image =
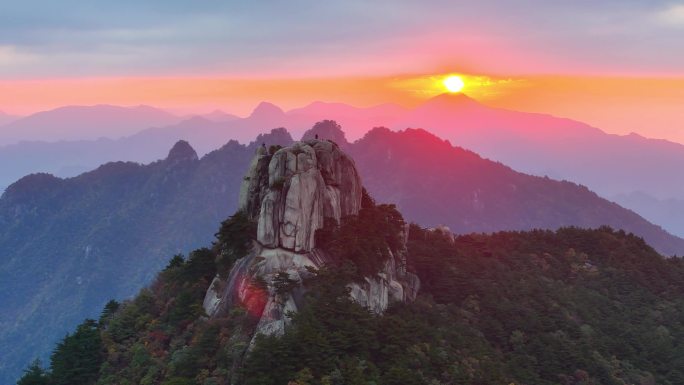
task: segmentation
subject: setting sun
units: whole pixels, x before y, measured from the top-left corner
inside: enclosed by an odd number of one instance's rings
[[[446,77],[443,82],[444,86],[446,87],[449,92],[455,93],[459,92],[463,89],[465,84],[464,83],[463,79],[459,76],[455,75],[451,75],[451,76]]]

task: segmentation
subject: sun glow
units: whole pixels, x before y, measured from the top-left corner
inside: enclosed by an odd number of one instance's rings
[[[443,80],[443,83],[449,92],[454,93],[458,93],[464,88],[465,84],[463,80],[460,76],[456,75],[450,75]]]

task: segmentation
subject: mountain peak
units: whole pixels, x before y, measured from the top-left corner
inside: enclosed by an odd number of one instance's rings
[[[303,141],[312,139],[331,140],[339,145],[344,146],[349,145],[344,132],[339,124],[333,120],[323,120],[315,123],[313,127],[305,132],[302,137]]]
[[[169,153],[166,159],[168,160],[177,162],[182,161],[193,161],[198,160],[198,156],[196,152],[187,141],[183,140],[179,140],[172,148]]]
[[[439,117],[457,111],[482,111],[487,110],[487,107],[476,100],[463,93],[443,93],[427,100],[413,110],[413,113],[417,113],[420,115],[424,115],[435,116]]]
[[[271,103],[267,102],[261,102],[253,111],[249,117],[252,118],[258,117],[259,118],[268,118],[279,117],[285,115],[284,111],[279,107]]]
[[[273,145],[290,146],[294,141],[288,130],[282,127],[272,129],[269,133],[262,133],[257,136],[255,140],[250,143],[249,147],[255,149],[265,143],[268,146]]]
[[[56,186],[64,180],[48,173],[34,173],[23,177],[9,186],[2,195],[3,200],[15,201],[13,200],[26,202],[53,191]]]
[[[464,93],[442,93],[426,101],[423,105],[452,105],[457,106],[480,106],[481,104],[477,101]]]

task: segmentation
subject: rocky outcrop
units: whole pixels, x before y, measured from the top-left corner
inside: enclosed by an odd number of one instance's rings
[[[357,214],[360,209],[362,188],[360,178],[352,160],[332,142],[319,140],[312,140],[304,142],[298,142],[289,147],[281,149],[272,155],[267,154],[265,147],[258,149],[242,188],[240,198],[240,208],[244,210],[253,218],[258,220],[257,241],[266,248],[281,248],[298,252],[307,252],[313,249],[315,231],[323,227],[325,217],[339,221],[343,216]]]
[[[343,217],[358,214],[361,208],[362,192],[361,180],[352,159],[339,149],[338,145],[330,141],[311,139],[278,150],[272,154],[264,147],[258,148],[244,179],[240,195],[240,207],[252,219],[258,222],[256,238],[250,254],[238,260],[225,280],[215,279],[205,298],[205,312],[211,316],[220,316],[227,313],[235,303],[240,303],[250,312],[259,317],[256,333],[271,334],[282,333],[288,321],[286,314],[301,308],[305,287],[301,285],[309,273],[308,267],[316,269],[333,262],[326,252],[315,244],[315,232],[323,227],[327,217],[339,222]],[[352,299],[378,313],[383,312],[392,301],[409,301],[415,298],[419,285],[418,278],[406,272],[406,246],[392,252],[383,269],[377,275],[349,284]],[[300,284],[286,292],[277,289],[273,279],[282,274]],[[403,233],[406,240],[408,227]]]

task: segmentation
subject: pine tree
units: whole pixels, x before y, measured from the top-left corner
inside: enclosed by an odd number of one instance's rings
[[[100,317],[98,322],[101,327],[107,322],[110,318],[120,307],[120,303],[118,301],[111,299],[113,300],[108,301],[103,310]]]
[[[40,360],[36,359],[30,364],[28,368],[24,370],[24,374],[17,383],[17,385],[48,385],[50,382],[49,373],[44,369],[42,367]]]
[[[76,332],[72,335],[68,335],[58,344],[51,356],[52,384],[56,385],[89,385],[94,383],[97,378],[101,362],[103,361],[102,343],[96,321],[88,319],[78,326]]]

